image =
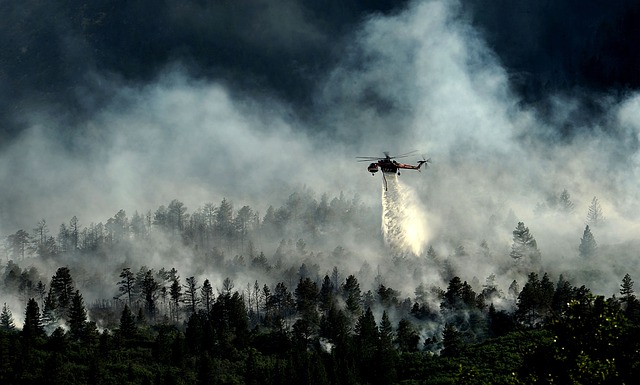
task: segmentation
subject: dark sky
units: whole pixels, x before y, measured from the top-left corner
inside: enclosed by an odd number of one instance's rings
[[[152,83],[166,67],[179,66],[195,77],[224,82],[233,93],[269,95],[292,105],[295,113],[305,119],[321,112],[314,105],[315,92],[338,61],[348,53],[352,39],[362,22],[373,15],[401,13],[408,1],[369,1],[347,0],[313,1],[285,0],[276,2],[260,0],[232,1],[129,1],[101,0],[89,2],[62,1],[52,2],[3,0],[0,5],[3,21],[0,26],[0,141],[5,143],[29,125],[25,117],[36,108],[50,110],[69,121],[69,127],[91,115],[111,100],[113,89],[98,79],[107,78],[127,85]],[[555,91],[570,92],[580,87],[601,92],[626,91],[640,87],[640,53],[636,46],[640,40],[640,6],[637,2],[596,0],[587,2],[572,0],[550,1],[466,0],[460,2],[459,13],[471,21],[509,73],[512,85],[526,102],[544,106],[548,94]]]
[[[344,40],[364,18],[371,14],[392,12],[404,5],[405,1],[308,1],[286,0],[277,2],[256,0],[242,1],[131,1],[99,0],[86,3],[71,1],[44,2],[30,1],[23,2],[1,1],[0,6],[3,22],[0,26],[0,111],[3,123],[0,139],[9,140],[25,126],[23,116],[35,107],[54,109],[71,119],[82,119],[109,100],[111,90],[95,80],[95,75],[114,79],[126,84],[144,84],[155,80],[160,72],[171,66],[181,66],[193,76],[228,83],[234,92],[270,94],[299,108],[308,107],[318,78],[334,64],[344,49]]]

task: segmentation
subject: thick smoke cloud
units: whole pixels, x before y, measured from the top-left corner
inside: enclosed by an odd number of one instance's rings
[[[594,119],[582,120],[575,136],[558,140],[560,132],[583,110],[584,94],[546,94],[544,111],[522,99],[502,58],[459,1],[415,1],[388,14],[374,13],[361,20],[354,16],[339,24],[350,31],[339,40],[340,57],[332,55],[330,26],[313,18],[314,12],[294,2],[284,2],[281,9],[249,14],[264,22],[251,24],[254,29],[229,30],[229,47],[216,46],[222,61],[196,55],[198,49],[209,49],[208,40],[194,45],[169,44],[177,50],[158,53],[153,47],[118,47],[117,42],[130,38],[137,29],[112,40],[102,26],[115,34],[131,24],[111,25],[119,19],[94,11],[88,18],[96,41],[79,43],[109,47],[80,63],[85,76],[72,93],[87,91],[80,120],[71,112],[59,114],[49,98],[28,104],[29,96],[19,99],[22,127],[3,147],[0,156],[0,178],[2,184],[0,233],[9,234],[20,228],[30,229],[42,217],[55,226],[76,214],[83,225],[104,220],[121,208],[128,212],[152,210],[178,197],[191,209],[227,197],[260,210],[286,196],[293,186],[307,186],[318,192],[361,194],[362,201],[381,210],[379,178],[372,179],[353,157],[417,150],[433,160],[432,167],[422,174],[404,172],[399,181],[420,200],[419,208],[429,230],[428,242],[444,260],[463,245],[467,256],[449,259],[461,276],[483,278],[495,272],[495,267],[508,265],[512,233],[518,221],[524,221],[539,242],[544,268],[557,273],[568,272],[579,262],[577,250],[591,198],[598,196],[609,224],[594,231],[603,256],[586,267],[597,276],[596,290],[613,293],[623,273],[638,274],[630,244],[637,232],[640,209],[638,202],[637,147],[640,118],[636,113],[639,96],[633,93],[621,98],[588,95],[601,111]],[[217,9],[197,9],[190,3],[167,14],[161,9],[159,19],[193,27],[204,36],[225,36],[207,21],[219,14]],[[572,215],[535,209],[566,188],[576,206]],[[140,70],[126,73],[116,61],[136,48],[152,50],[125,65]],[[421,281],[435,279],[431,271],[410,283],[400,277],[389,285],[409,293]],[[196,32],[177,34],[167,32],[159,38],[186,41]],[[499,284],[505,288],[516,273],[502,270]],[[292,57],[303,57],[303,75],[293,70]],[[486,240],[492,255],[478,258],[481,241]],[[157,21],[140,18],[144,31],[153,31]],[[232,45],[234,41],[258,51],[257,57]],[[285,14],[287,20],[279,30],[272,16]],[[295,83],[273,92],[279,78]],[[316,57],[330,56],[315,69],[309,67]],[[308,98],[303,107],[294,101],[298,91]],[[73,39],[59,47],[79,47]],[[58,82],[65,83],[71,75],[59,75]],[[231,8],[230,14],[239,18],[242,13]],[[239,73],[233,74],[234,63],[240,63]],[[267,66],[263,73],[252,66]],[[620,257],[613,263],[608,263],[614,254]]]

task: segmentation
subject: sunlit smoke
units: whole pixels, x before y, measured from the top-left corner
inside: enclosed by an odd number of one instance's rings
[[[382,189],[382,231],[386,243],[396,256],[421,255],[429,240],[429,232],[425,210],[420,204],[413,190],[400,184],[395,173],[383,173],[384,181]]]

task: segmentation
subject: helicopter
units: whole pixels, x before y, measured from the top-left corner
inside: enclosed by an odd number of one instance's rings
[[[382,170],[385,191],[387,191],[387,182],[385,174],[395,174],[400,175],[400,169],[408,169],[420,171],[421,166],[425,163],[427,168],[430,159],[419,160],[416,166],[397,162],[395,159],[405,158],[415,153],[417,151],[413,151],[397,156],[390,156],[388,151],[384,151],[385,158],[373,157],[355,157],[360,162],[375,161],[370,163],[367,169],[373,175],[380,170]]]

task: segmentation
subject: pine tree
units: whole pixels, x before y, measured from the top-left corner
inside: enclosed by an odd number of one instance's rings
[[[71,306],[69,310],[69,325],[71,337],[77,340],[82,339],[85,335],[85,328],[87,321],[87,313],[84,305],[82,296],[77,289],[72,299]]]
[[[432,261],[433,261],[437,260],[438,257],[436,252],[432,245],[430,245],[428,249],[426,254],[428,259]]]
[[[588,210],[586,221],[586,225],[587,224],[593,227],[596,227],[604,223],[604,218],[603,214],[602,209],[596,196],[594,196]]]
[[[118,282],[119,290],[122,294],[127,296],[128,305],[131,306],[133,291],[134,293],[135,281],[135,276],[133,272],[132,273],[130,268],[124,268],[118,277],[123,278]]]
[[[319,294],[319,307],[321,312],[326,313],[331,307],[334,303],[335,299],[334,292],[334,286],[329,276],[325,275]]]
[[[66,318],[67,314],[74,292],[74,284],[68,267],[59,267],[53,277],[49,285],[56,299],[60,317]]]
[[[568,213],[572,213],[574,210],[574,203],[570,200],[570,195],[567,190],[568,189],[564,189],[560,195],[558,201],[558,208],[561,212]]]
[[[48,332],[52,332],[56,328],[59,319],[58,310],[58,305],[57,298],[54,293],[52,288],[50,286],[47,296],[45,297],[42,317],[42,321],[44,325]]]
[[[633,287],[634,283],[631,278],[631,277],[627,272],[623,278],[621,285],[620,292],[623,301],[629,301],[630,298],[634,297],[633,293],[634,293]]]
[[[362,298],[360,286],[355,276],[350,275],[346,280],[342,287],[342,289],[346,304],[346,307],[351,316],[355,318],[359,317],[362,312],[361,302]]]
[[[550,280],[548,274],[545,273],[541,281],[536,273],[533,272],[529,274],[527,283],[524,286],[518,297],[518,308],[515,315],[523,322],[532,327],[543,318],[548,315],[552,308],[553,300],[555,289],[553,284]]]
[[[298,314],[310,324],[313,325],[317,325],[319,321],[319,317],[316,309],[319,292],[316,283],[307,277],[303,279],[301,278],[294,292],[296,301],[296,307]]]
[[[596,255],[597,251],[597,244],[593,235],[590,230],[589,225],[586,225],[581,242],[579,246],[579,253],[582,258],[590,258]]]
[[[145,273],[142,283],[142,294],[144,297],[146,308],[147,313],[152,320],[155,316],[156,306],[156,302],[158,291],[160,287],[154,276],[152,269],[148,269]]]
[[[363,315],[358,318],[355,327],[356,356],[361,375],[367,383],[373,382],[374,372],[376,371],[375,362],[376,355],[379,345],[379,331],[373,314],[371,308],[367,308]]]
[[[44,330],[42,325],[39,306],[34,298],[30,298],[27,304],[25,314],[25,318],[22,333],[27,339],[35,338],[44,335]]]
[[[181,290],[182,292],[182,287],[179,281],[179,277],[174,277],[170,289],[170,297],[172,301],[172,306],[174,318],[175,322],[178,322],[179,318],[179,305],[182,295]]]
[[[187,307],[188,307],[192,314],[196,312],[198,303],[200,303],[200,299],[198,295],[198,290],[201,288],[197,286],[197,280],[193,276],[186,279],[187,284],[184,285],[185,291],[184,301]]]
[[[527,266],[534,267],[532,266],[538,267],[540,264],[540,253],[537,247],[537,242],[523,222],[519,222],[516,228],[513,232],[513,240],[512,249],[509,255],[513,258],[517,265],[527,267]]]
[[[2,330],[8,332],[12,332],[15,330],[15,326],[12,314],[8,307],[6,303],[4,303],[2,310],[0,314],[0,330]]]
[[[201,289],[200,298],[201,296],[201,303],[203,304],[205,309],[207,313],[209,313],[214,300],[213,289],[208,279],[205,279],[205,280]]]
[[[385,349],[393,344],[394,336],[393,332],[393,328],[388,316],[386,310],[383,312],[379,328],[379,332],[380,336],[381,344],[383,347]]]
[[[137,334],[137,329],[135,319],[128,305],[125,306],[121,314],[119,328],[119,332],[122,337],[127,338],[132,338]]]
[[[633,285],[634,283],[631,278],[627,272],[623,278],[621,285],[620,291],[621,297],[622,295],[621,301],[623,305],[624,310],[624,314],[628,317],[631,322],[635,324],[640,322],[640,303],[634,294]]]
[[[452,324],[446,322],[443,332],[443,348],[441,354],[446,357],[454,357],[459,356],[464,346],[462,335]]]
[[[395,341],[400,351],[404,351],[413,352],[417,350],[420,337],[416,330],[414,326],[408,319],[402,318],[399,322],[396,332],[396,336]]]

